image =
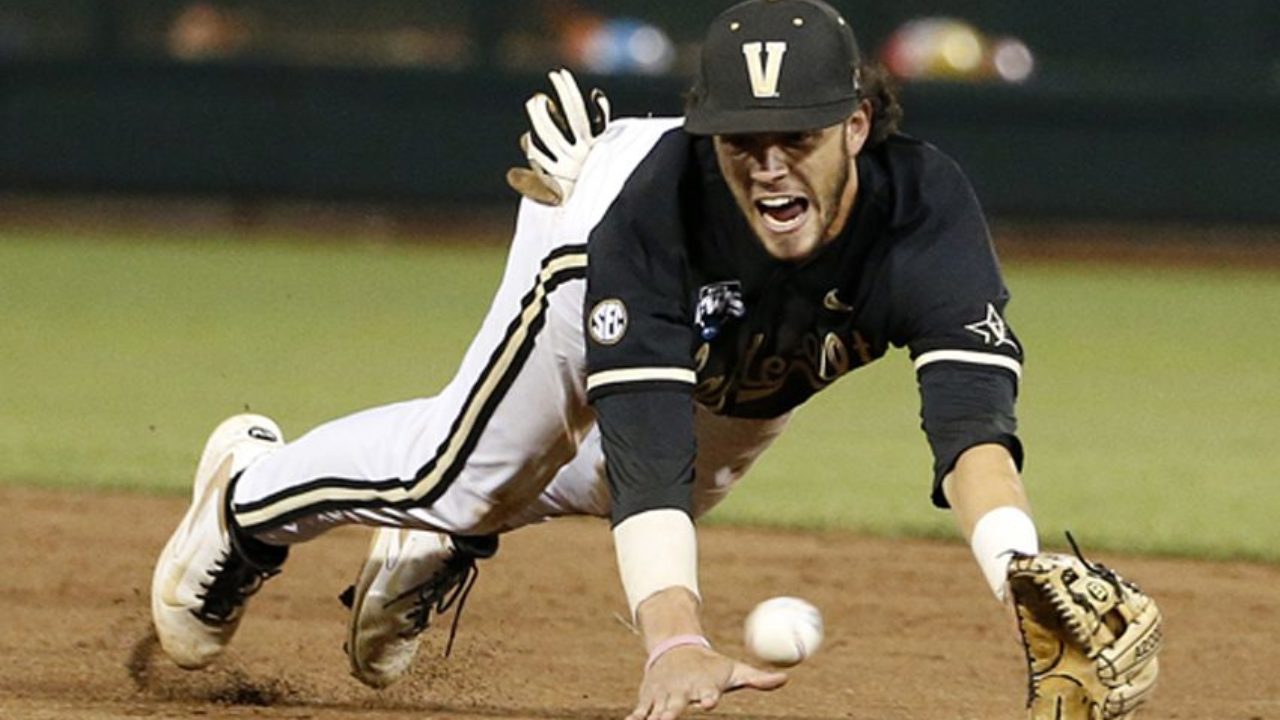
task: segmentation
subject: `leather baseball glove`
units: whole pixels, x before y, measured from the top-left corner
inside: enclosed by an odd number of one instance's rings
[[[1103,565],[1086,562],[1069,535],[1076,556],[1050,553],[1015,555],[1009,568],[1008,583],[1029,667],[1029,717],[1033,720],[1129,720],[1152,693],[1158,672],[1157,654],[1162,642],[1162,616],[1153,599]]]

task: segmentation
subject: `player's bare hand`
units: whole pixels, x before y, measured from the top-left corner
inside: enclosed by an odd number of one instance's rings
[[[705,711],[715,708],[723,694],[740,689],[774,690],[787,682],[786,673],[764,671],[734,660],[707,648],[688,646],[673,649],[662,655],[646,673],[640,690],[638,703],[626,720],[674,720],[691,706]]]

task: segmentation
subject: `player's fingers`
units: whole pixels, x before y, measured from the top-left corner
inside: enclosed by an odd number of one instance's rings
[[[569,154],[569,143],[553,118],[553,101],[544,94],[539,93],[526,101],[526,111],[538,140],[546,146],[546,150],[558,158],[565,157]]]
[[[641,702],[646,708],[641,720],[659,720],[662,712],[665,708],[665,695],[657,694],[652,696],[646,701]]]
[[[719,703],[720,693],[711,688],[702,692],[697,702],[698,707],[704,711],[712,711]]]
[[[584,100],[573,76],[566,68],[550,73],[550,78],[559,99],[564,118],[575,140],[580,141],[590,136],[590,125]]]
[[[597,111],[596,115],[593,119],[593,134],[600,134],[606,127],[611,117],[611,104],[604,92],[598,88],[594,88],[591,92],[590,99]]]
[[[564,173],[557,172],[565,167],[560,161],[553,158],[538,148],[537,145],[530,145],[526,152],[526,158],[531,168],[536,172],[540,172],[552,175],[559,175]]]
[[[688,702],[684,694],[669,694],[664,703],[661,704],[660,712],[655,716],[655,720],[676,720],[688,706]],[[655,710],[660,709],[655,706]]]
[[[642,695],[638,703],[631,713],[627,716],[626,720],[646,720],[649,716],[650,711],[652,707],[652,701],[647,697]]]
[[[764,671],[737,661],[731,674],[725,692],[747,688],[759,690],[774,690],[784,685],[788,679],[786,673]]]

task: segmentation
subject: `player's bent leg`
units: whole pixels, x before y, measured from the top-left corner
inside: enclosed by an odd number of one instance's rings
[[[249,471],[238,485],[232,508],[237,522],[257,538],[284,545],[304,541],[336,525],[356,523],[473,535],[497,533],[510,516],[538,496],[560,467],[571,459],[593,419],[585,399],[582,305],[586,270],[586,242],[573,242],[573,233],[556,224],[557,213],[522,206],[508,264],[493,304],[453,378],[435,398],[392,404],[335,420],[309,432]]]
[[[436,397],[402,402],[360,412],[317,427],[247,471],[236,487],[231,509],[237,522],[260,540],[281,544],[300,543],[341,524],[360,523],[389,528],[379,532],[348,597],[353,610],[346,648],[354,675],[370,685],[385,686],[408,669],[418,645],[418,636],[432,618],[460,598],[474,575],[474,560],[493,554],[494,544],[477,538],[508,528],[511,518],[539,495],[561,467],[572,459],[594,418],[585,404],[584,347],[581,325],[586,261],[585,244],[572,242],[573,233],[552,224],[557,215],[544,209],[527,211],[522,207],[506,272],[491,309],[453,379]]]
[[[498,548],[497,536],[454,536],[440,532],[384,528],[377,530],[355,583],[341,597],[351,610],[346,648],[352,674],[368,686],[384,689],[409,672],[420,643],[420,638],[432,615],[439,615],[453,607],[455,625],[450,630],[450,645],[461,608],[462,595],[455,604],[450,598],[475,579],[475,561],[490,558]],[[566,514],[608,516],[609,508],[608,490],[603,477],[603,458],[598,431],[593,428],[583,440],[576,456],[560,469],[552,483],[537,499],[509,517],[499,532],[506,532]]]
[[[764,419],[736,418],[717,415],[698,405],[695,416],[695,431],[699,450],[695,468],[694,517],[700,517],[719,504],[746,474],[759,458],[783,432],[790,418],[790,413],[774,418]]]
[[[767,419],[752,419],[717,416],[699,405],[695,411],[695,430],[699,451],[696,461],[693,500],[695,517],[700,517],[722,501],[784,430],[791,415]],[[574,515],[608,517],[611,511],[611,501],[605,473],[605,462],[598,428],[594,425],[580,443],[577,455],[561,469],[539,497],[510,518],[503,532],[557,517]]]
[[[448,610],[450,599],[474,577],[475,560],[490,557],[497,548],[497,537],[462,538],[438,532],[379,529],[355,583],[343,596],[351,611],[346,649],[353,675],[368,685],[382,689],[405,675],[411,666],[430,616]],[[700,515],[716,505],[783,431],[788,416],[763,421],[720,417],[699,408],[695,421],[700,447],[694,496],[695,512]],[[598,429],[593,426],[583,439],[573,460],[562,466],[546,489],[533,501],[509,516],[499,531],[506,532],[555,517],[571,515],[608,517],[610,502]]]
[[[417,652],[422,632],[429,627],[432,617],[453,609],[454,617],[446,652],[450,651],[466,597],[478,574],[475,561],[491,557],[497,552],[498,536],[453,536],[435,532],[382,528],[376,531],[368,554],[354,583],[341,597],[351,612],[345,649],[353,676],[373,688],[385,688],[408,672]]]
[[[277,573],[287,554],[287,548],[267,545],[242,535],[229,524],[226,509],[231,481],[253,461],[283,445],[281,431],[270,418],[249,414],[232,417],[220,424],[208,439],[194,477],[191,506],[161,552],[154,570],[151,591],[152,620],[162,648],[179,666],[189,669],[203,668],[219,656],[236,631],[248,599],[266,579]]]
[[[423,530],[408,531],[386,528],[377,530],[355,584],[343,594],[343,601],[352,609],[345,648],[352,674],[367,685],[383,689],[405,675],[410,669],[429,619],[453,607],[455,628],[463,596],[455,604],[451,599],[475,578],[475,561],[492,557],[498,546],[497,536],[464,537]],[[609,511],[608,489],[604,481],[604,462],[597,429],[593,427],[579,446],[577,455],[559,470],[549,487],[533,502],[508,517],[500,532],[505,532],[566,514],[607,516]]]

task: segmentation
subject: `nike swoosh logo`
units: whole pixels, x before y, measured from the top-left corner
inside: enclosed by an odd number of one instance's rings
[[[170,551],[174,562],[166,578],[161,594],[161,600],[165,605],[177,606],[181,604],[177,597],[177,588],[187,571],[191,557],[183,558],[176,557],[179,548],[185,544],[191,533],[191,526],[184,521],[183,536],[173,538],[174,546]],[[215,471],[199,500],[193,507],[189,517],[193,520],[202,513],[208,502],[220,502],[222,493],[230,474],[233,457],[229,454]],[[224,508],[219,507],[219,519],[225,528]]]
[[[255,439],[271,443],[278,443],[279,439],[274,433],[267,429],[259,426],[252,426],[248,431],[248,435]]]
[[[838,312],[843,312],[850,313],[854,311],[854,307],[845,303],[839,299],[836,289],[831,289],[825,295],[823,299],[823,305],[826,309]]]

